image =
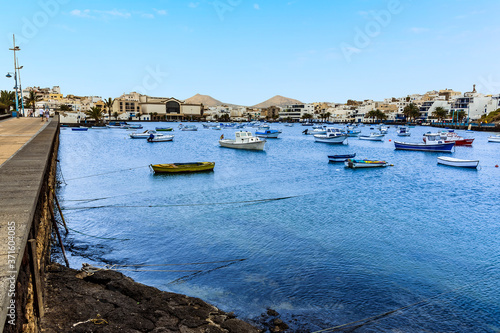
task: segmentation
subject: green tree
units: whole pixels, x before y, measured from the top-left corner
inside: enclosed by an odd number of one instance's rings
[[[461,110],[456,113],[456,117],[458,122],[462,122],[466,116],[466,115],[465,111]]]
[[[305,120],[308,120],[313,118],[313,115],[312,115],[308,113],[307,113],[305,114],[301,117],[301,118]]]
[[[95,120],[97,122],[95,123],[100,123],[103,117],[104,113],[102,109],[97,107],[92,107],[90,110],[85,112],[86,115],[90,118]]]
[[[415,119],[420,116],[420,111],[418,107],[413,103],[411,103],[405,107],[403,111],[403,113],[406,118],[411,120],[412,118]]]
[[[116,121],[117,119],[119,114],[117,113],[119,112],[115,112],[114,111],[113,116],[115,119]]]
[[[43,98],[39,95],[37,95],[37,93],[35,91],[31,90],[26,98],[27,105],[31,107],[32,109],[33,115],[35,115],[36,102],[41,100]]]
[[[387,115],[382,111],[378,109],[376,109],[375,112],[375,116],[377,119],[378,120],[385,120],[387,119]]]
[[[111,111],[114,101],[115,100],[110,97],[109,98],[104,100],[104,105],[108,113],[109,121],[111,118]]]
[[[329,121],[332,114],[330,112],[326,112],[325,115],[325,116],[327,120],[328,121]]]
[[[2,113],[5,113],[9,111],[11,107],[15,106],[15,92],[11,91],[4,90],[0,91],[0,110],[2,110],[1,114]]]
[[[68,105],[64,104],[61,104],[59,107],[59,111],[72,111],[72,107]]]
[[[445,108],[441,107],[436,107],[432,114],[432,116],[438,119],[438,121],[442,121],[448,115],[448,111]]]
[[[365,114],[365,117],[370,118],[372,118],[372,123],[374,119],[375,118],[377,117],[377,113],[376,110],[372,110]]]

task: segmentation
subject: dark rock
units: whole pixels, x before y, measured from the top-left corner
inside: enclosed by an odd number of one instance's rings
[[[276,317],[279,316],[279,313],[276,311],[272,309],[267,309],[267,315],[272,317]]]
[[[221,324],[221,327],[229,331],[230,332],[254,332],[256,333],[260,331],[256,328],[245,322],[235,319],[230,319]]]

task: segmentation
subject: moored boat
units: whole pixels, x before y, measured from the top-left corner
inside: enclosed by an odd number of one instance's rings
[[[403,126],[399,127],[396,131],[398,136],[410,136],[411,134],[408,127]]]
[[[494,135],[496,136],[492,136],[488,137],[488,142],[493,142],[500,143],[500,135]]]
[[[454,158],[450,157],[440,156],[441,157],[437,157],[437,163],[440,164],[457,167],[470,168],[477,168],[479,163],[479,160],[470,160]]]
[[[156,127],[155,130],[159,132],[160,131],[173,131],[173,128],[169,127]]]
[[[268,129],[262,129],[264,130],[259,130],[255,132],[255,136],[263,138],[278,138],[279,134],[281,134],[281,132],[280,130]]]
[[[213,171],[215,164],[215,162],[190,162],[188,163],[181,163],[159,164],[151,164],[150,166],[155,173],[187,173],[207,171]]]
[[[343,162],[347,160],[347,159],[351,159],[355,157],[356,155],[356,153],[352,154],[336,155],[328,155],[329,162]]]
[[[394,141],[396,151],[397,150],[408,150],[421,151],[444,152],[451,152],[456,143],[452,142],[446,142],[442,140],[438,133],[433,135],[427,135],[425,142],[415,143],[410,143],[404,142]]]
[[[377,134],[372,132],[370,135],[360,135],[358,138],[361,140],[380,141],[383,141],[384,135],[382,134]]]
[[[165,142],[172,141],[174,137],[174,135],[168,135],[154,134],[150,134],[148,138],[147,139],[148,142]]]
[[[141,133],[130,133],[129,135],[131,139],[145,139],[149,138],[151,134],[156,134],[156,132],[151,130],[147,130]]]
[[[448,131],[443,131],[439,133],[437,133],[440,137],[443,140],[447,143],[454,142],[456,146],[472,145],[474,138],[465,138],[460,136],[452,130]],[[428,132],[424,134],[423,141],[426,141],[429,135],[434,136],[436,135],[436,133],[432,133]]]
[[[71,131],[87,131],[88,129],[88,127],[76,127],[71,129],[73,130]]]
[[[350,159],[352,158],[345,160],[344,165],[345,163],[345,167],[352,168],[352,169],[361,168],[370,168],[381,167],[385,167],[389,165],[386,161],[375,160],[359,159]]]
[[[197,126],[193,125],[186,125],[182,127],[181,126],[181,131],[196,131],[198,130]]]
[[[324,134],[315,134],[314,136],[315,142],[326,143],[338,144],[342,144],[348,137],[344,132],[342,132],[337,128],[330,127],[326,129],[326,133]]]
[[[240,149],[251,150],[264,150],[264,148],[266,141],[254,136],[248,131],[239,131],[235,133],[235,140],[228,139],[224,139],[224,135],[221,135],[219,142],[220,146],[228,148]]]

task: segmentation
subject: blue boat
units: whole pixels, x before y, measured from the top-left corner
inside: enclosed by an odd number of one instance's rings
[[[86,131],[89,129],[86,127],[75,127],[77,128],[72,128],[72,131]]]
[[[347,160],[347,159],[351,159],[355,157],[356,155],[356,153],[352,154],[336,155],[328,155],[329,161],[330,162],[343,162]]]
[[[409,150],[420,151],[443,152],[451,152],[456,143],[452,142],[446,142],[437,134],[435,135],[427,135],[426,142],[416,143],[410,143],[404,142],[394,141],[396,151],[397,150]]]
[[[265,138],[278,138],[278,137],[281,132],[280,130],[268,129],[263,129],[255,132],[255,136]]]

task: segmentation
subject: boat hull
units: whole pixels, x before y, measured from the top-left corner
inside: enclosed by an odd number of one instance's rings
[[[264,150],[264,147],[266,142],[265,140],[256,142],[250,142],[238,143],[234,141],[236,140],[219,140],[219,143],[221,147],[237,149],[250,150]]]
[[[150,165],[155,173],[188,173],[209,171],[213,171],[216,162],[192,162],[190,163],[180,163],[164,164],[160,164]]]
[[[453,148],[456,145],[453,143],[439,143],[435,144],[417,143],[409,143],[394,141],[395,147],[395,149],[400,150],[426,151],[437,152],[451,152]]]
[[[278,137],[280,133],[266,134],[260,134],[256,133],[255,136],[263,138],[278,138]]]
[[[342,135],[331,137],[326,136],[328,135],[323,135],[317,134],[315,135],[314,136],[315,142],[325,143],[336,144],[341,144],[349,137],[346,135]]]
[[[491,142],[500,143],[500,138],[499,136],[495,136],[493,137],[488,137],[488,142]]]
[[[156,127],[156,131],[173,131],[173,128],[166,128]]]
[[[376,141],[383,141],[384,136],[359,136],[360,141],[361,140]]]
[[[344,162],[348,159],[353,158],[357,155],[354,153],[355,154],[337,155],[330,155],[328,156],[329,160],[329,162]]]
[[[370,168],[385,167],[389,164],[385,161],[367,160],[363,160],[347,159],[344,163],[346,167],[354,169],[359,168]]]
[[[168,142],[173,140],[174,136],[172,135],[168,136],[156,136],[153,138],[149,138],[148,136],[147,141],[150,142]]]
[[[446,157],[438,157],[437,159],[437,163],[439,164],[456,167],[469,168],[477,168],[479,163],[479,160],[467,160],[454,158]]]

